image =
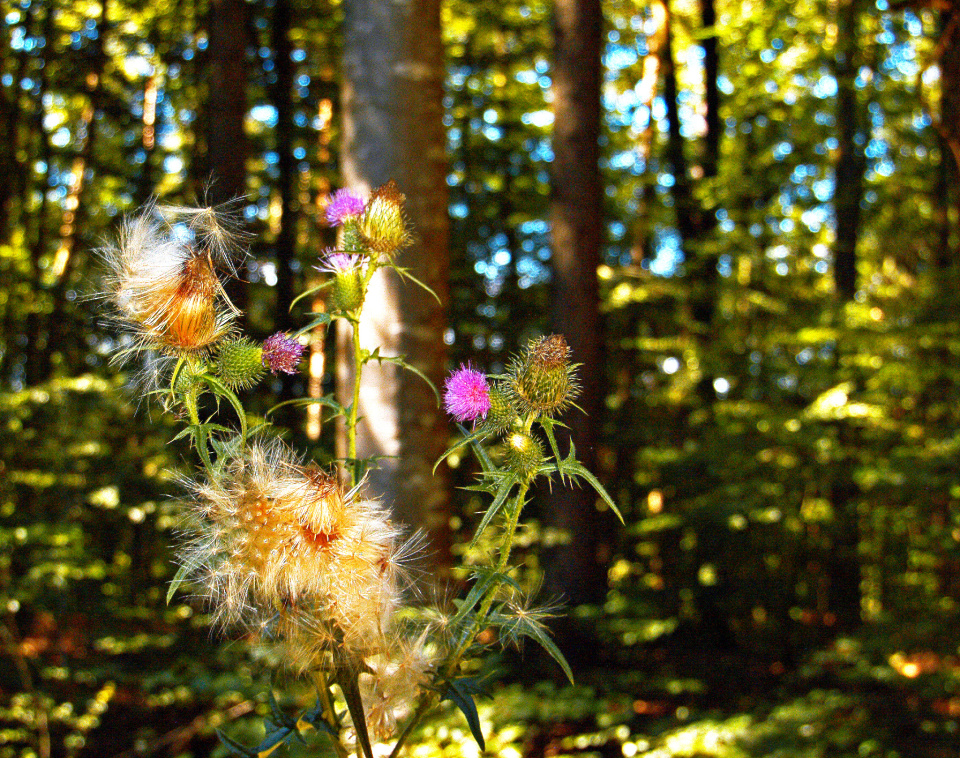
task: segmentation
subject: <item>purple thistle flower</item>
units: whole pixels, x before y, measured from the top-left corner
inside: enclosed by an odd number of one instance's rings
[[[337,250],[333,248],[328,248],[322,255],[320,266],[316,267],[318,271],[336,274],[348,272],[357,269],[365,272],[367,261],[363,255],[335,251]]]
[[[459,422],[469,421],[486,416],[491,406],[489,386],[483,373],[473,369],[469,363],[462,366],[449,376],[445,383],[444,403],[446,411]]]
[[[262,362],[275,375],[280,371],[289,374],[295,373],[303,352],[305,348],[299,342],[286,336],[283,332],[278,332],[265,340],[262,347]]]
[[[330,226],[337,226],[343,223],[346,218],[359,216],[364,210],[365,204],[362,198],[347,189],[340,189],[334,193],[326,207],[326,220]]]

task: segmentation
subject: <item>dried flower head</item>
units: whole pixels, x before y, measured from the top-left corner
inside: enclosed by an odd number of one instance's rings
[[[304,351],[304,346],[296,340],[289,337],[282,332],[278,332],[266,339],[262,347],[262,363],[275,375],[279,372],[290,374],[295,373]]]
[[[522,410],[550,414],[563,411],[572,403],[580,389],[576,376],[577,364],[570,364],[570,349],[562,335],[551,335],[530,341],[524,355],[513,360],[508,372],[508,387]]]
[[[473,421],[486,415],[491,406],[490,391],[485,375],[481,372],[473,369],[469,363],[461,366],[448,377],[445,383],[444,403],[446,411],[459,422]]]
[[[342,224],[349,218],[359,217],[364,211],[365,204],[362,198],[347,189],[340,189],[333,194],[326,207],[325,213],[327,222],[330,226],[338,226]]]
[[[392,615],[401,598],[405,575],[404,566],[414,543],[401,541],[401,533],[378,502],[362,499],[358,488],[345,493],[335,476],[301,462],[281,441],[253,442],[246,454],[229,461],[217,477],[189,484],[193,494],[191,522],[179,554],[181,564],[190,567],[221,624],[246,623],[256,627],[281,609],[290,609],[301,634],[309,632],[314,644],[326,645],[334,640],[353,658],[381,650]],[[310,625],[327,630],[323,635],[309,629]]]
[[[363,239],[372,251],[386,255],[390,255],[407,244],[411,240],[404,213],[405,196],[400,192],[395,182],[392,180],[374,191],[360,221],[360,229]]]
[[[221,273],[232,274],[243,254],[242,237],[235,229],[237,223],[227,212],[213,208],[202,209],[158,208],[151,203],[136,216],[124,220],[118,245],[99,251],[108,268],[106,297],[115,307],[119,321],[133,336],[133,346],[115,356],[119,361],[145,350],[155,350],[175,356],[206,352],[232,330],[232,322],[238,313],[227,297],[220,278]]]

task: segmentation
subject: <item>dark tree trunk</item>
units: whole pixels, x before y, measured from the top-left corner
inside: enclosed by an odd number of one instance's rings
[[[857,290],[856,253],[860,229],[865,163],[863,129],[865,118],[855,82],[861,59],[858,41],[862,0],[839,0],[836,7],[837,39],[835,74],[838,86],[836,108],[838,151],[835,173],[834,211],[836,220],[836,236],[834,246],[834,281],[839,305],[853,301]],[[831,496],[837,517],[829,573],[831,610],[836,618],[838,629],[849,631],[859,626],[861,619],[861,569],[859,551],[861,533],[858,506],[860,491],[853,478],[857,444],[856,428],[846,425],[839,428],[838,439],[846,451],[846,460],[835,470]],[[841,348],[837,346],[838,371]],[[837,319],[844,318],[840,310]]]
[[[360,328],[361,342],[369,349],[381,344],[384,355],[402,355],[440,387],[444,376],[446,310],[448,299],[448,234],[445,133],[442,121],[444,65],[439,0],[350,0],[345,3],[343,102],[344,123],[342,155],[345,178],[352,188],[365,191],[394,179],[407,197],[407,211],[417,242],[400,253],[398,262],[438,293],[443,305],[412,284],[399,282],[392,272],[381,271],[374,277]],[[451,428],[437,406],[434,395],[417,376],[390,365],[367,364],[364,373],[358,433],[358,454],[398,456],[383,460],[369,478],[369,490],[392,507],[398,519],[426,531],[432,542],[431,560],[439,566],[449,564],[449,491],[444,477],[431,475],[433,465],[445,448]],[[342,390],[349,379],[349,369],[341,353],[338,375]]]
[[[855,85],[855,80],[859,66],[857,35],[860,10],[858,0],[838,0],[837,13],[837,44],[835,71],[838,88],[836,106],[838,150],[835,171],[834,209],[836,221],[836,237],[834,247],[834,278],[836,292],[841,301],[848,302],[854,298],[857,286],[856,273],[856,249],[860,226],[860,205],[863,193],[863,177],[865,162],[862,145],[857,146],[857,137],[862,131],[861,107]]]
[[[937,261],[940,268],[960,266],[960,188],[957,183],[960,178],[960,0],[954,0],[950,5],[943,8],[940,21],[942,31],[938,48],[941,52],[939,60],[941,87],[940,112],[939,116],[941,153],[940,182],[935,199],[939,206],[941,237]],[[952,290],[956,275],[954,271],[954,277],[944,281],[944,285]]]
[[[553,249],[554,329],[566,337],[575,361],[583,364],[580,370],[583,393],[578,403],[586,413],[572,412],[566,418],[579,457],[586,467],[596,472],[602,413],[602,326],[600,318],[597,272],[602,238],[602,184],[599,169],[600,104],[602,14],[599,0],[557,0],[555,4],[553,89],[554,101],[552,236]],[[547,523],[569,532],[570,542],[546,558],[548,591],[562,593],[570,603],[602,601],[606,588],[606,562],[609,556],[608,529],[597,509],[595,493],[589,488],[577,489],[555,488],[547,506]]]
[[[88,172],[94,172],[94,159],[97,142],[98,119],[102,105],[104,71],[106,64],[105,42],[109,34],[109,2],[102,0],[89,69],[86,73],[85,83],[88,102],[83,113],[80,132],[84,138],[79,154],[74,159],[72,169],[74,177],[68,195],[61,226],[60,241],[54,264],[55,281],[52,291],[52,307],[47,323],[47,341],[40,360],[40,370],[43,377],[48,377],[52,369],[52,357],[55,349],[61,351],[65,360],[73,347],[73,363],[80,363],[74,335],[78,332],[67,311],[68,293],[75,284],[73,275],[83,246],[82,241],[87,219]],[[63,360],[68,366],[70,361]]]
[[[274,52],[276,79],[272,94],[273,103],[277,111],[276,144],[278,164],[281,215],[276,247],[277,282],[276,289],[276,329],[287,331],[294,325],[289,309],[294,296],[294,267],[298,210],[295,197],[296,187],[296,167],[293,151],[293,109],[292,96],[294,73],[291,56],[292,46],[289,36],[291,20],[290,0],[276,0],[272,30],[272,45]]]
[[[208,21],[210,40],[207,56],[207,157],[210,183],[207,199],[212,205],[227,202],[246,196],[246,140],[244,130],[244,121],[247,109],[246,98],[247,73],[245,56],[247,41],[246,9],[243,0],[211,0]],[[247,294],[244,282],[236,280],[227,284],[227,291],[234,304],[242,311],[246,310]]]

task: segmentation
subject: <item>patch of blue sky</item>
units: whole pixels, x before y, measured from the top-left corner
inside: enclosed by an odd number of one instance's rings
[[[526,125],[531,125],[540,128],[544,128],[553,124],[554,118],[553,111],[546,109],[524,113],[521,117],[521,122]]]
[[[520,233],[526,235],[547,234],[549,230],[549,225],[544,219],[532,219],[520,223],[518,229]]]
[[[608,161],[609,168],[619,171],[628,170],[634,168],[637,162],[637,156],[636,152],[631,150],[618,153],[611,156]]]
[[[893,161],[885,157],[885,158],[877,162],[872,168],[871,172],[879,176],[886,177],[893,175],[895,168]]]
[[[889,146],[885,141],[878,139],[871,139],[865,149],[865,156],[871,159],[875,159],[889,154]]]
[[[635,47],[610,43],[607,47],[604,57],[604,64],[607,69],[611,71],[618,71],[627,68],[636,64],[638,60],[638,52]]]
[[[827,202],[832,199],[834,191],[834,181],[832,177],[830,178],[822,179],[814,182],[813,187],[814,195],[819,202]]]
[[[830,217],[830,213],[827,206],[817,206],[817,207],[809,209],[802,214],[801,219],[802,223],[807,227],[809,231],[814,233],[819,232],[822,227],[826,224]]]
[[[683,262],[683,255],[681,249],[681,242],[679,234],[676,229],[660,227],[654,233],[654,246],[655,254],[649,265],[649,271],[658,276],[667,277],[675,275]]]
[[[265,104],[260,104],[253,107],[250,111],[250,115],[253,119],[271,127],[276,126],[278,119],[277,111],[274,106]]]
[[[793,152],[793,148],[792,144],[786,141],[781,141],[775,145],[772,152],[775,160],[779,162],[784,160],[789,155]]]
[[[812,91],[815,97],[820,99],[831,98],[835,96],[837,92],[837,83],[835,78],[831,75],[821,72],[821,76],[814,86]]]
[[[523,84],[530,85],[536,84],[540,76],[536,71],[529,69],[525,70],[519,71],[515,74],[515,80]]]

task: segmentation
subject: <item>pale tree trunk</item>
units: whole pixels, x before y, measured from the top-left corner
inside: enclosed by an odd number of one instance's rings
[[[352,189],[366,192],[393,179],[407,198],[407,214],[417,242],[400,253],[398,262],[438,293],[443,306],[412,283],[401,283],[393,272],[379,271],[371,283],[360,328],[362,345],[371,350],[380,345],[383,355],[402,355],[440,387],[443,382],[445,349],[443,339],[448,298],[448,230],[445,143],[442,102],[444,70],[439,0],[346,0],[344,28],[343,123],[342,163],[345,180]],[[371,363],[364,370],[359,413],[358,456],[396,456],[381,460],[368,479],[368,493],[382,498],[400,521],[425,531],[432,542],[429,561],[439,566],[449,563],[449,493],[442,466],[434,477],[432,467],[447,445],[451,428],[423,380],[392,365]],[[337,380],[342,393],[353,381],[341,349]]]
[[[596,472],[602,413],[602,340],[597,276],[602,234],[602,187],[599,166],[601,51],[602,14],[599,0],[557,0],[555,5],[553,181],[552,224],[554,304],[553,328],[566,337],[575,361],[583,364],[579,371],[584,391],[577,402],[585,412],[572,411],[565,418],[582,464]],[[606,562],[609,555],[604,521],[596,507],[596,497],[592,489],[555,487],[547,505],[546,522],[569,533],[570,541],[545,559],[547,591],[562,594],[570,604],[601,601],[606,588]]]

